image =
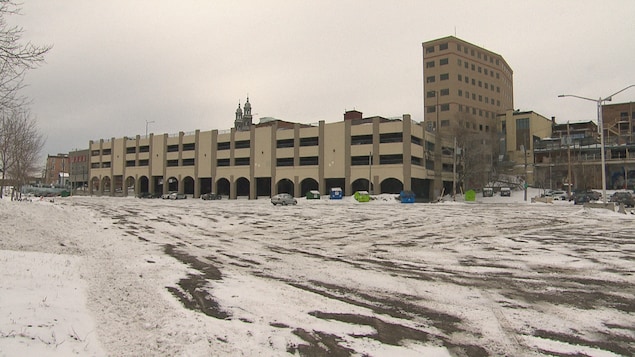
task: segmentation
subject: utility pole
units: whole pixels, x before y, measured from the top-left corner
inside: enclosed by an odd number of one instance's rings
[[[457,148],[457,140],[455,135],[454,139],[454,143],[453,160],[453,189],[452,194],[453,200],[455,200],[456,192],[456,168]]]
[[[570,132],[570,124],[568,120],[567,125],[567,143],[568,163],[568,197],[571,197],[571,188],[572,184],[571,169],[571,141],[572,143]]]
[[[528,183],[527,185],[528,177],[528,173],[527,166],[528,168],[527,153],[527,146],[525,145],[523,146],[524,158],[524,174],[525,178],[524,189],[524,201],[527,201],[527,195]]]
[[[371,184],[372,174],[372,152],[370,152],[369,155],[369,178],[368,191],[371,196],[372,194],[372,188]]]

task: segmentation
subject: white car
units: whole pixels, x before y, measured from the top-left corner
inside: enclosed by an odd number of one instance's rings
[[[297,204],[297,200],[291,195],[287,193],[282,193],[276,195],[271,198],[271,202],[274,206],[279,204],[282,205],[286,205],[290,204],[295,205]]]

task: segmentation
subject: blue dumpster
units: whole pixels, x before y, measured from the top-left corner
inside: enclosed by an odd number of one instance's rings
[[[410,191],[401,191],[400,194],[400,199],[401,203],[413,203],[415,202],[415,198],[416,196],[414,192]]]
[[[343,197],[343,192],[341,188],[337,187],[333,187],[330,191],[330,199],[342,199]]]

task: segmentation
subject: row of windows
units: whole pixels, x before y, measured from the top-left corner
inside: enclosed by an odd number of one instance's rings
[[[467,61],[465,61],[459,58],[457,62],[459,66],[464,66],[464,68],[469,69],[471,68],[471,70],[489,76],[493,78],[500,79],[500,73],[495,71],[478,65],[473,63],[471,64]],[[449,65],[449,58],[442,58],[438,60],[440,66]],[[434,59],[426,62],[426,68],[434,68],[436,63]]]
[[[462,50],[466,54],[468,54],[481,60],[487,61],[493,64],[499,65],[501,61],[497,58],[484,52],[482,52],[473,48],[468,48],[468,46],[457,44],[457,51],[461,52]],[[440,43],[439,46],[439,51],[448,50],[449,48],[448,43]],[[436,46],[432,45],[425,48],[425,52],[429,54],[435,52],[435,47]]]
[[[494,98],[490,98],[486,96],[480,95],[475,94],[477,93],[471,93],[470,97],[470,92],[459,89],[458,92],[458,96],[463,97],[463,96],[468,99],[477,100],[486,104],[491,104],[491,105],[500,107],[501,105],[500,100],[494,100]],[[450,95],[450,89],[443,89],[439,91],[440,96],[446,96]],[[427,98],[432,98],[436,97],[436,91],[428,91],[426,95]],[[427,112],[431,113],[436,111],[435,106],[429,106]],[[450,110],[446,106],[446,110]]]
[[[496,117],[496,113],[478,108],[467,106],[459,105],[459,112],[465,112],[469,114],[469,113],[490,119],[495,119]]]
[[[495,92],[500,93],[500,87],[493,84],[489,84],[480,80],[477,81],[473,78],[470,79],[468,76],[464,76],[460,74],[458,74],[458,81],[460,82],[464,81],[465,83],[470,84],[471,82],[472,85],[491,90],[492,92],[497,91]]]

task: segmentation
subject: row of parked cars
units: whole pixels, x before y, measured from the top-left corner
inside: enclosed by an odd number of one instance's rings
[[[576,205],[585,203],[593,201],[598,201],[602,198],[602,194],[596,191],[589,190],[587,191],[583,191],[575,192],[568,200],[573,200]],[[635,207],[635,196],[629,191],[617,191],[610,196],[608,201],[618,204],[624,204],[625,207]]]

